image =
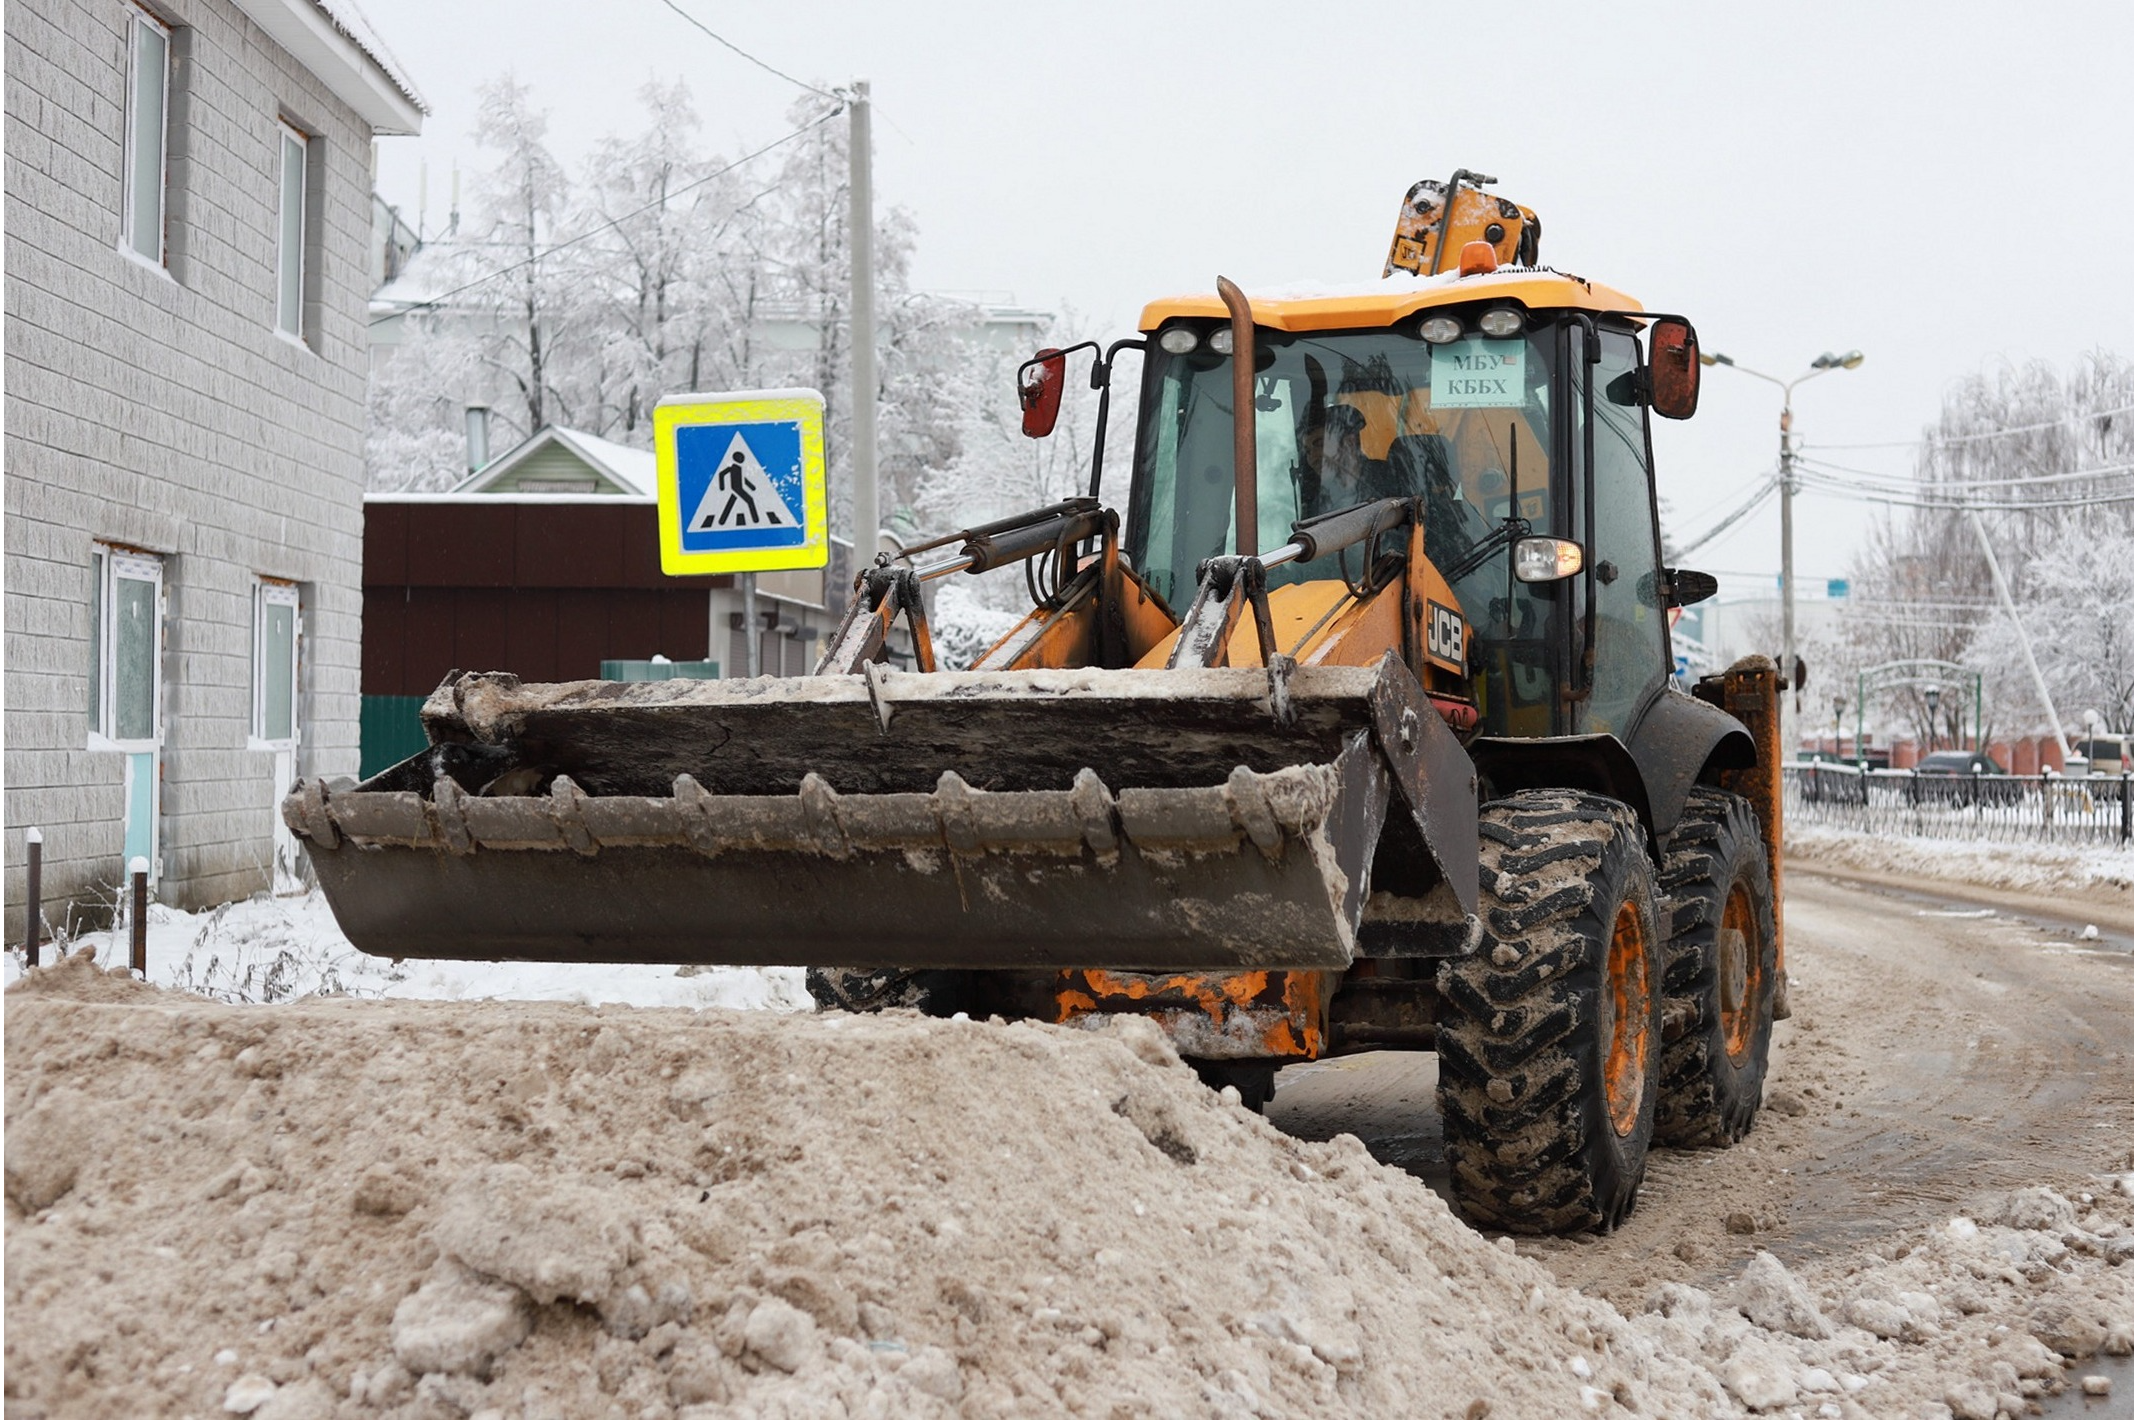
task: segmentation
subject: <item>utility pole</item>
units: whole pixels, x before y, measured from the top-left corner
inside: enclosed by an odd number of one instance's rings
[[[1796,674],[1795,574],[1793,548],[1793,500],[1796,489],[1791,438],[1792,416],[1790,405],[1792,385],[1787,385],[1779,423],[1780,435],[1781,587],[1782,595],[1783,657],[1780,669],[1781,701],[1786,690],[1794,686]],[[1798,691],[1794,690],[1795,710],[1799,708]]]
[[[880,523],[877,478],[877,416],[878,378],[876,365],[871,165],[871,122],[868,80],[855,80],[848,101],[849,135],[851,247],[851,331],[853,535],[857,571],[872,566],[877,552]]]
[[[1865,357],[1856,349],[1841,355],[1827,352],[1813,360],[1809,371],[1789,381],[1744,367],[1725,354],[1710,352],[1699,356],[1703,365],[1723,365],[1781,388],[1779,488],[1781,519],[1781,576],[1783,643],[1780,677],[1782,686],[1791,688],[1797,673],[1792,501],[1797,490],[1794,449],[1791,440],[1792,421],[1791,396],[1796,385],[1833,370],[1858,368]],[[1800,710],[1798,689],[1793,692],[1794,711]]]
[[[756,574],[751,571],[737,574],[742,603],[742,618],[745,644],[744,655],[744,667],[747,677],[754,678],[760,674],[760,629],[757,624]]]

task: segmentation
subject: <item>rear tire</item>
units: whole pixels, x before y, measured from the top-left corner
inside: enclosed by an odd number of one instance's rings
[[[1673,927],[1666,951],[1664,1016],[1667,1026],[1656,1139],[1669,1145],[1726,1147],[1752,1128],[1766,1076],[1778,982],[1775,920],[1768,857],[1754,808],[1738,795],[1707,787],[1692,788],[1661,870],[1661,887],[1672,903]]]
[[[1660,1084],[1661,939],[1644,831],[1634,813],[1620,801],[1571,790],[1532,790],[1487,804],[1480,814],[1481,895],[1486,936],[1478,953],[1443,964],[1439,973],[1439,1093],[1453,1197],[1463,1214],[1475,1223],[1526,1233],[1611,1229],[1630,1213],[1644,1173]]]

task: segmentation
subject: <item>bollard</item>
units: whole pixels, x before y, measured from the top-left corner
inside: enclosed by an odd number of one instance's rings
[[[146,857],[136,857],[128,864],[132,887],[129,932],[131,940],[130,966],[145,981],[147,977],[147,925],[148,865]]]
[[[39,965],[42,931],[41,900],[41,870],[42,836],[40,827],[31,826],[26,833],[26,865],[27,875],[25,953],[27,966],[34,969]]]

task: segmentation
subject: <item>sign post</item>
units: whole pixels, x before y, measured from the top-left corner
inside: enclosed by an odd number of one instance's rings
[[[756,571],[824,568],[829,557],[828,512],[823,439],[824,401],[813,389],[670,395],[656,406],[653,418],[662,571],[669,575],[735,574],[743,593],[748,675],[758,673],[753,581]]]

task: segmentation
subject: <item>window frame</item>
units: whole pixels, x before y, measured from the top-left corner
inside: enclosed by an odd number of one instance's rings
[[[165,702],[162,667],[166,629],[166,570],[163,557],[121,546],[99,543],[92,552],[93,590],[90,675],[93,698],[87,741],[89,748],[140,754],[160,748]],[[145,581],[153,587],[154,631],[150,665],[149,736],[126,738],[117,733],[119,667],[115,623],[118,585],[120,580]]]
[[[277,244],[273,327],[278,334],[302,344],[306,341],[305,323],[307,248],[309,242],[310,168],[312,136],[282,118],[276,122],[278,159],[276,216]],[[293,215],[290,210],[291,142],[295,143],[294,169],[297,183]],[[294,242],[290,230],[292,215],[294,222]],[[285,312],[285,303],[294,307]],[[293,286],[293,300],[288,299]]]
[[[168,248],[169,115],[170,110],[172,27],[138,5],[129,5],[126,28],[127,79],[122,156],[119,250],[159,270],[167,270]],[[157,148],[155,252],[142,251],[136,241],[139,195],[136,182],[140,140],[142,72],[139,51],[139,28],[145,26],[161,40],[162,70],[156,126]]]
[[[1642,374],[1648,367],[1640,327],[1604,316],[1579,325],[1580,340],[1591,339],[1599,358],[1587,362],[1581,349],[1573,362],[1581,384],[1576,454],[1583,493],[1577,537],[1587,548],[1582,600],[1587,614],[1580,618],[1581,658],[1600,655],[1601,628],[1598,613],[1601,603],[1637,593],[1638,579],[1630,579],[1620,591],[1599,581],[1598,570],[1604,559],[1599,526],[1600,411],[1606,384],[1600,373],[1608,366],[1611,340],[1626,345],[1630,363],[1616,376]],[[1636,438],[1620,440],[1642,479],[1646,540],[1650,555],[1659,668],[1631,700],[1623,700],[1621,722],[1601,721],[1597,658],[1586,667],[1577,722],[1583,733],[1603,729],[1628,745],[1652,707],[1666,692],[1672,680],[1673,652],[1664,588],[1665,568],[1659,526],[1648,398],[1639,398],[1633,407],[1637,417]]]
[[[250,715],[247,747],[258,749],[289,750],[297,747],[301,738],[299,709],[301,704],[302,626],[302,593],[299,584],[282,579],[261,576],[255,584],[253,599]],[[285,737],[272,737],[267,734],[267,656],[268,608],[282,605],[292,610],[289,655],[289,734]]]

